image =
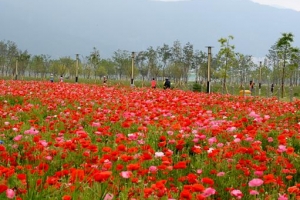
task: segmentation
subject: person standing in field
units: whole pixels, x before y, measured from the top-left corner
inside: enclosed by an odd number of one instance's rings
[[[53,83],[54,81],[54,77],[52,73],[50,75],[50,82]]]
[[[151,82],[151,88],[155,89],[156,87],[156,81],[154,77]]]
[[[272,82],[271,87],[271,92],[273,95],[274,89],[274,84]]]
[[[60,82],[63,82],[63,76],[61,74],[60,78]]]
[[[167,77],[164,83],[164,89],[168,89],[171,88],[171,83]]]
[[[251,80],[249,85],[250,87],[251,95],[254,95],[254,84],[256,84],[252,81]]]
[[[106,84],[107,82],[107,77],[105,75],[103,78],[103,84]]]

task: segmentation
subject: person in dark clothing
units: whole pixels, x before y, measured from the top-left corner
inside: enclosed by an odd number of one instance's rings
[[[105,75],[103,78],[103,83],[106,84],[107,82],[107,77]]]
[[[251,95],[254,95],[254,87],[255,83],[252,81],[251,80],[249,85],[250,87]]]
[[[275,92],[274,91],[274,84],[271,84],[271,93]]]
[[[164,83],[164,89],[172,88],[171,87],[171,83],[168,78],[167,78]]]

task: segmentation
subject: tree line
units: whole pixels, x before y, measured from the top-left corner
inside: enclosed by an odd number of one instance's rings
[[[189,42],[183,45],[180,41],[174,41],[172,45],[164,44],[155,48],[151,46],[144,51],[136,52],[131,52],[124,50],[116,50],[113,54],[111,58],[102,58],[98,49],[94,47],[88,56],[80,55],[78,61],[74,58],[67,56],[57,59],[53,59],[48,55],[32,55],[27,50],[21,51],[14,42],[4,40],[0,42],[0,70],[1,76],[17,76],[40,78],[47,78],[52,74],[55,76],[63,76],[69,78],[75,78],[77,71],[80,78],[89,79],[101,79],[104,75],[112,79],[129,79],[132,75],[134,79],[149,80],[153,78],[161,78],[168,77],[174,81],[184,84],[188,82],[191,70],[195,76],[194,81],[198,83],[206,83],[208,66],[207,68],[208,57],[207,52],[194,49],[194,45]],[[211,65],[211,80],[222,84],[223,92],[225,92],[227,83],[243,84],[246,80],[255,80],[259,82],[268,80],[273,83],[283,85],[286,81],[291,85],[299,85],[299,78],[300,52],[298,47],[293,46],[294,35],[291,33],[283,33],[279,38],[270,48],[263,61],[258,64],[253,62],[252,56],[243,54],[235,51],[235,46],[232,44],[234,40],[233,36],[229,36],[218,40],[220,47],[219,51],[212,56]]]

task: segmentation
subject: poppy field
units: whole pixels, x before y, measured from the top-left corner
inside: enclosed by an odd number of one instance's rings
[[[214,200],[219,199],[261,199],[274,200],[300,199],[300,101],[282,102],[274,98],[245,97],[228,95],[197,93],[189,91],[95,85],[91,84],[56,83],[38,81],[0,81],[0,199],[33,200],[37,199],[78,200],[103,200],[126,199],[130,200],[155,199],[169,200],[200,199]]]

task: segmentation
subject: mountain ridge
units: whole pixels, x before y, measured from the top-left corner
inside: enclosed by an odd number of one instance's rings
[[[88,3],[78,2],[74,3],[70,0],[66,0],[63,5],[57,0],[50,2],[38,2],[31,0],[27,2],[18,3],[10,0],[2,0],[0,4],[0,9],[3,5],[6,9],[0,13],[0,23],[4,28],[0,33],[0,40],[9,40],[14,41],[22,51],[26,49],[33,54],[47,54],[55,58],[63,56],[73,56],[77,53],[88,55],[94,46],[99,50],[102,57],[111,57],[114,51],[119,50],[138,51],[145,50],[151,46],[155,47],[165,44],[172,46],[174,41],[179,40],[183,46],[188,42],[194,45],[194,49],[206,51],[206,46],[210,45],[215,47],[213,51],[217,52],[219,47],[218,38],[234,35],[234,40],[230,43],[236,47],[236,51],[256,57],[264,57],[270,48],[284,32],[292,32],[295,37],[294,46],[300,46],[300,31],[297,27],[297,22],[300,17],[300,12],[275,8],[244,0],[204,0],[177,2],[166,2],[142,0],[112,1],[92,0]]]

